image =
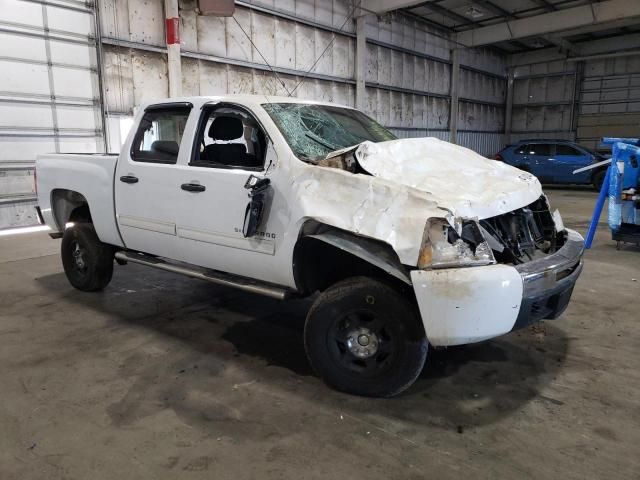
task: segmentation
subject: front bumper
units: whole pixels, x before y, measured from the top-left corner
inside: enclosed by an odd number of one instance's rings
[[[516,266],[523,280],[523,298],[519,313],[514,325],[513,329],[521,328],[543,319],[554,319],[560,316],[567,307],[575,284],[583,268],[582,258],[584,251],[584,245],[583,238],[576,231],[568,230],[568,238],[565,244],[559,251],[547,257]]]
[[[498,264],[481,267],[460,268],[436,270],[415,270],[410,273],[427,337],[432,345],[443,346],[473,343],[504,334],[512,330],[523,327],[539,320],[557,318],[566,309],[576,281],[582,271],[583,239],[576,231],[568,230],[568,237],[561,249],[547,257],[516,266]]]

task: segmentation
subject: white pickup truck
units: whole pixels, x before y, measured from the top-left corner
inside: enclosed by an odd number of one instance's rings
[[[533,175],[435,138],[400,139],[356,109],[331,104],[263,96],[185,97],[141,107],[120,155],[53,154],[40,156],[36,161],[39,211],[43,220],[62,240],[61,252],[64,269],[72,286],[85,291],[99,291],[109,284],[115,264],[134,262],[281,299],[317,294],[305,323],[305,344],[310,364],[327,383],[341,391],[370,396],[392,396],[409,387],[421,373],[429,346],[461,345],[493,338],[541,319],[557,318],[565,309],[582,268],[583,241],[581,235],[564,227],[558,211],[552,213],[538,181]]]

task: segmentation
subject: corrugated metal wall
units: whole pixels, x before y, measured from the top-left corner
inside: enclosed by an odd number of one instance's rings
[[[0,0],[0,228],[32,224],[36,223],[33,172],[36,154],[50,152],[95,152],[102,148],[102,130],[95,44],[93,40],[94,32],[94,11],[84,2],[72,0],[59,0],[55,3],[35,0]]]
[[[574,90],[577,62],[555,61],[517,67],[514,72],[514,92],[511,129],[512,133],[511,138],[513,142],[523,138],[551,138],[574,139],[575,134],[572,128],[572,119],[574,108]]]
[[[586,60],[581,62],[554,61],[516,67],[514,71],[514,99],[511,142],[524,138],[547,138],[570,139],[590,148],[599,149],[602,136],[640,136],[640,54],[622,57]]]
[[[306,0],[237,2],[235,17],[240,26],[232,19],[196,16],[194,0],[181,0],[183,93],[187,95],[210,95],[228,93],[286,94],[294,89],[297,97],[330,101],[352,106],[355,102],[355,21],[347,18],[352,11],[352,3],[344,0]],[[448,139],[451,78],[451,41],[425,23],[397,14],[381,17],[367,16],[366,112],[401,136],[435,135]],[[117,149],[120,140],[119,117],[130,116],[137,105],[150,98],[166,98],[168,91],[162,3],[158,0],[105,0],[101,5],[102,29],[111,149]],[[461,141],[484,154],[496,153],[490,141],[504,127],[505,59],[488,50],[463,51],[462,60],[459,117],[459,130],[468,134],[460,136]],[[336,39],[302,85],[296,86],[329,44],[335,33]],[[273,66],[286,86],[279,85],[261,57]],[[243,29],[260,49],[259,53],[253,48]]]
[[[96,48],[96,14],[92,4],[76,0],[0,0],[0,223],[0,228],[34,223],[33,164],[38,152],[92,152],[104,150],[103,130],[109,151],[118,152],[136,107],[147,100],[167,98],[168,87],[163,0],[99,0],[100,42]],[[227,93],[285,94],[294,90],[297,97],[330,101],[352,106],[355,102],[355,21],[350,16],[354,4],[348,0],[238,0],[235,19],[197,16],[195,0],[180,0],[183,95],[211,95]],[[367,17],[366,112],[401,137],[432,136],[449,140],[452,64],[451,49],[455,47],[444,34],[425,23],[402,14]],[[461,50],[457,142],[488,156],[500,148],[499,133],[504,129],[505,58],[488,49]],[[284,86],[276,80],[262,55],[278,74]],[[261,48],[258,54],[251,41]]]
[[[592,148],[598,148],[602,136],[631,137],[640,137],[640,55],[626,57],[592,60],[584,63],[584,74],[579,95],[579,113],[577,121],[577,138],[580,143]]]

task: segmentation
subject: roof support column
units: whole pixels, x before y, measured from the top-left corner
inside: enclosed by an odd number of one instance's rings
[[[511,67],[508,69],[507,80],[506,99],[505,103],[504,122],[504,129],[503,144],[506,145],[510,144],[511,140],[512,122],[513,105],[514,83],[514,69],[515,68]]]
[[[450,116],[449,120],[450,138],[451,143],[457,144],[458,116],[459,79],[460,63],[459,54],[460,50],[456,48],[451,50],[452,69],[450,79],[451,77],[450,94]]]
[[[178,4],[178,0],[164,0],[166,35],[166,40],[168,56],[168,73],[169,97],[180,97],[182,94],[182,78],[181,67],[180,44],[180,24]]]
[[[584,74],[585,61],[578,61],[575,66],[574,82],[571,102],[570,125],[570,129],[574,136],[574,141],[577,137],[577,122],[579,114],[580,96]]]
[[[366,17],[361,10],[360,14],[356,19],[356,47],[355,78],[356,82],[355,103],[357,109],[361,110],[365,110],[366,100],[366,69],[367,57],[366,34]]]

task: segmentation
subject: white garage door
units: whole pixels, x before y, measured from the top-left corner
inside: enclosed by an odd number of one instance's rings
[[[0,228],[36,224],[33,170],[36,154],[52,152],[96,152],[103,150],[100,92],[95,41],[95,11],[83,2],[72,0],[0,0]]]

